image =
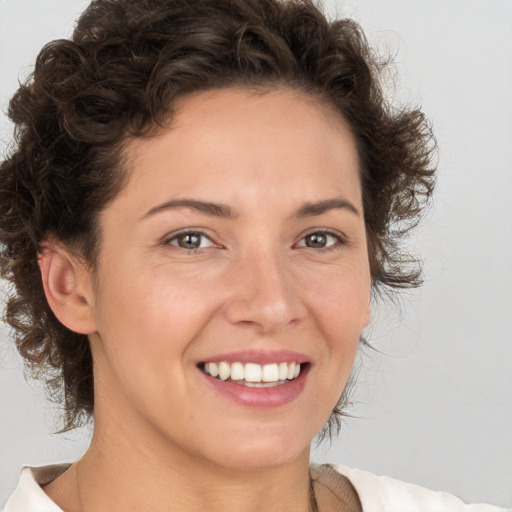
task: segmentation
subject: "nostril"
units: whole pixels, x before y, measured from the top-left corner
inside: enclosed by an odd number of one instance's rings
[[[249,299],[241,299],[234,300],[225,305],[225,313],[227,320],[231,323],[243,328],[256,328],[262,331],[267,332],[279,330],[299,323],[304,319],[307,314],[304,306],[297,298],[277,297],[268,296],[261,293]]]

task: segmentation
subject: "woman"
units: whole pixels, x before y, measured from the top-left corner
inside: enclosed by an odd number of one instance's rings
[[[10,114],[18,128],[17,147],[1,166],[2,274],[16,286],[5,316],[17,333],[17,348],[36,371],[47,371],[49,390],[63,386],[67,430],[85,419],[94,418],[94,434],[88,451],[77,463],[25,471],[5,511],[28,510],[369,510],[422,510],[442,506],[444,510],[469,510],[457,498],[345,469],[309,466],[310,443],[320,429],[335,430],[342,410],[344,392],[362,332],[370,318],[370,291],[418,285],[419,269],[406,266],[397,241],[417,220],[434,187],[430,128],[419,111],[392,112],[380,93],[377,67],[356,24],[347,20],[330,24],[310,2],[235,0],[200,2],[170,1],[100,0],[92,3],[79,21],[72,41],[53,42],[40,53],[32,82],[21,87],[11,103]],[[405,229],[392,231],[396,222]]]

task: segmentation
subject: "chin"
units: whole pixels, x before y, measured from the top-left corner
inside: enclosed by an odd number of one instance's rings
[[[266,428],[259,429],[254,427],[245,430],[242,436],[227,436],[220,442],[210,445],[210,448],[215,447],[215,453],[211,453],[209,459],[223,466],[238,470],[256,471],[282,467],[304,457],[308,460],[310,450],[310,446],[315,434],[293,431],[289,429],[280,429],[276,431]]]

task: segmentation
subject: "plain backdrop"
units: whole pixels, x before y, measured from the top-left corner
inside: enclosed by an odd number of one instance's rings
[[[395,65],[387,80],[391,96],[421,106],[433,122],[440,149],[439,182],[434,206],[409,245],[425,259],[425,283],[421,290],[402,294],[400,308],[377,304],[367,337],[377,350],[367,350],[359,356],[359,375],[351,418],[346,420],[338,438],[313,450],[313,460],[341,463],[457,494],[466,501],[512,506],[512,182],[512,2],[508,0],[334,0],[324,2],[327,12],[353,17],[361,23],[370,41],[383,54],[395,55]],[[89,436],[87,429],[56,437],[58,411],[46,403],[40,385],[25,383],[20,360],[5,330],[0,331],[0,506],[16,485],[21,466],[75,460],[86,448]],[[19,79],[27,75],[40,47],[49,40],[70,35],[74,20],[88,2],[84,0],[0,0],[0,150],[8,143],[11,129],[3,113]]]

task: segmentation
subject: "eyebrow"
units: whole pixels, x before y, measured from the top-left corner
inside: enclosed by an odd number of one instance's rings
[[[167,201],[150,209],[142,218],[141,220],[167,209],[190,208],[200,213],[212,216],[234,219],[238,216],[237,212],[227,205],[223,204],[190,199],[178,199]],[[312,203],[307,203],[300,207],[294,215],[297,218],[302,218],[320,215],[334,209],[344,209],[360,217],[358,209],[348,200],[341,198],[334,198]]]
[[[142,218],[143,219],[160,212],[168,209],[185,208],[190,208],[198,212],[217,217],[234,218],[237,216],[236,212],[230,207],[223,204],[190,199],[178,199],[176,200],[171,200],[151,208]]]
[[[297,218],[301,218],[320,215],[334,209],[344,209],[354,214],[359,217],[361,212],[348,200],[341,198],[333,198],[314,203],[307,203],[298,210],[295,215]]]

